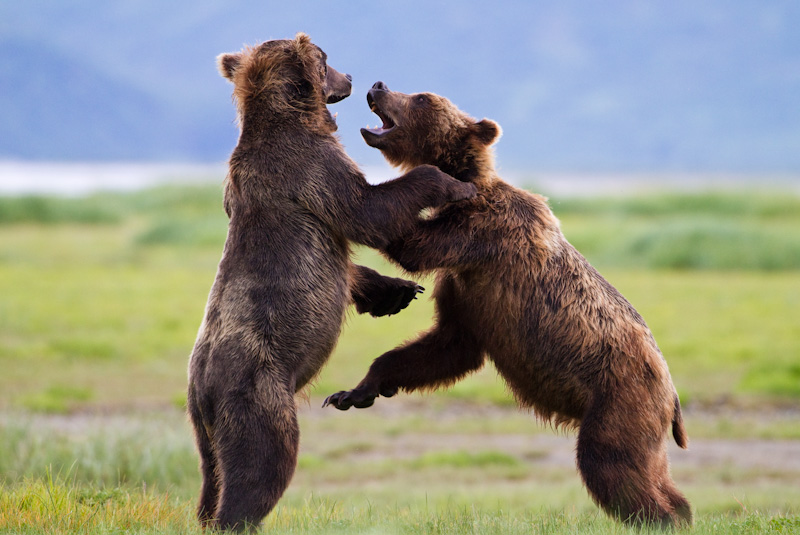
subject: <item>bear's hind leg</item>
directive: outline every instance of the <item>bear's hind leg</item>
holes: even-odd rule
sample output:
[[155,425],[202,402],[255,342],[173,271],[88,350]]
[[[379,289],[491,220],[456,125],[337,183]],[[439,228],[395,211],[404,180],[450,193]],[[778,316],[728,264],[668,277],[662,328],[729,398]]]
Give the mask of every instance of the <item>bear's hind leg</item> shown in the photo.
[[202,485],[197,508],[197,517],[202,526],[207,526],[215,516],[219,494],[219,485],[214,450],[204,421],[198,403],[194,389],[190,387],[187,403],[190,419],[193,425],[197,445],[200,457],[200,466],[202,477]]
[[668,481],[664,483],[662,489],[670,503],[675,514],[678,518],[678,522],[688,526],[693,525],[693,515],[690,504],[686,498],[677,488],[667,473]]
[[253,392],[231,396],[224,418],[220,415],[215,433],[215,444],[217,448],[221,477],[221,494],[214,523],[217,528],[239,531],[255,530],[261,521],[274,507],[288,486],[296,468],[299,440],[299,433],[294,400],[288,388],[277,380],[273,383],[264,382]]
[[594,501],[610,515],[628,524],[637,525],[654,525],[664,528],[673,527],[692,522],[689,504],[675,487],[669,474],[666,450],[666,430],[640,429],[633,427],[620,428],[620,422],[625,420],[621,413],[614,414],[592,407],[581,423],[578,439],[577,454],[578,467],[585,485]]
[[676,524],[681,523],[688,526],[693,525],[693,516],[690,504],[684,495],[676,486],[670,475],[668,459],[665,449],[657,459],[656,470],[660,475],[658,489],[665,497],[671,506],[673,513],[673,518]]

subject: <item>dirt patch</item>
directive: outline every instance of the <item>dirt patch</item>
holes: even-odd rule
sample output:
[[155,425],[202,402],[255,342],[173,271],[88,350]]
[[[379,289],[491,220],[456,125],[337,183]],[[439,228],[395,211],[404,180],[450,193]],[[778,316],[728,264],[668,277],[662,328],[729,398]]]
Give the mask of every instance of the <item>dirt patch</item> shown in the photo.
[[[320,408],[316,398],[299,404],[299,416],[303,429],[301,453],[341,459],[357,458],[361,461],[406,460],[437,452],[502,452],[538,466],[575,470],[575,432],[555,430],[535,421],[534,417],[514,408],[447,402],[426,398],[381,400],[369,410],[358,412],[354,409],[345,413]],[[800,439],[766,439],[746,437],[732,439],[691,437],[689,451],[681,450],[672,441],[668,447],[673,470],[739,469],[779,473],[786,477],[796,477],[800,483]],[[184,413],[171,408],[156,410],[86,412],[64,415],[0,413],[0,426],[24,427],[39,435],[66,435],[77,438],[93,435],[129,432],[132,428],[152,431],[162,435],[166,429],[172,440],[193,441]],[[800,421],[800,411],[784,407],[775,411],[755,410],[751,413],[743,410],[690,410],[685,412],[687,422],[711,426],[721,418],[760,421],[771,418],[794,423]]]
[[[390,434],[368,426],[354,431],[348,427],[340,437],[330,419],[350,417],[356,410],[331,415],[317,408],[313,400],[300,408],[300,417],[308,431],[302,446],[304,452],[326,455],[333,451],[337,457],[357,457],[361,460],[402,460],[416,458],[432,452],[465,451],[472,452],[495,451],[509,454],[537,465],[575,469],[576,432],[568,430],[556,430],[535,420],[533,416],[511,407],[479,406],[463,403],[430,403],[423,399],[381,400],[368,410],[372,417],[382,422],[399,422]],[[787,477],[796,476],[800,483],[800,439],[726,438],[695,438],[690,434],[689,450],[683,450],[670,440],[669,453],[673,469],[685,471],[734,468],[784,473]],[[793,407],[740,409],[714,407],[710,409],[699,408],[685,411],[686,421],[711,428],[719,421],[733,419],[742,422],[776,420],[782,425],[800,420],[800,411]],[[405,426],[401,421],[412,414],[423,425]],[[485,422],[488,430],[472,427],[477,422]],[[455,431],[463,425],[468,431]]]

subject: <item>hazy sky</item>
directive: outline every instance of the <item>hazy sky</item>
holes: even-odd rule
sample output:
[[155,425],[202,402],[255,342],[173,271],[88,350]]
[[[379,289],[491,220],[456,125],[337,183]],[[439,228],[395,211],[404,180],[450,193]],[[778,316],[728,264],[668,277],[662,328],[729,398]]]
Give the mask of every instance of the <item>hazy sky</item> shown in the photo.
[[492,117],[505,131],[497,149],[500,163],[510,168],[565,170],[673,170],[800,171],[800,1],[727,1],[655,3],[629,0],[548,2],[536,1],[273,2],[155,1],[53,1],[0,3],[0,48],[10,60],[0,67],[0,117],[0,157],[51,159],[224,160],[237,140],[229,84],[215,72],[215,56],[272,38],[286,38],[304,30],[328,53],[332,66],[354,75],[353,97],[337,105],[341,139],[360,164],[380,164],[381,155],[363,145],[358,128],[377,121],[365,104],[365,92],[378,79],[403,92],[432,91],[446,95],[474,117]]

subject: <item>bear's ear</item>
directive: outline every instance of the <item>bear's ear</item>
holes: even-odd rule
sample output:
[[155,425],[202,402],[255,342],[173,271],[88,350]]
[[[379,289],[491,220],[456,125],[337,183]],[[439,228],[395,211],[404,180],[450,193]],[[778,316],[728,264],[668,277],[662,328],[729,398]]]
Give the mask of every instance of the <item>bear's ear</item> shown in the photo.
[[484,145],[490,145],[496,141],[501,134],[500,126],[495,122],[489,119],[485,119],[473,124],[473,131],[476,139]]
[[313,46],[310,37],[306,34],[302,32],[298,32],[295,37],[295,42],[298,47]]
[[308,67],[315,57],[316,50],[316,46],[312,44],[310,37],[304,33],[300,32],[296,34],[294,42],[295,50],[304,67]]
[[218,68],[222,76],[232,81],[236,70],[240,65],[242,58],[242,53],[226,53],[218,55],[217,62]]
[[320,58],[320,51],[318,47],[312,43],[310,38],[306,33],[298,32],[294,40],[294,49],[299,63],[303,71],[302,76],[311,84],[311,93],[316,87],[320,87],[324,82],[320,76],[319,62]]

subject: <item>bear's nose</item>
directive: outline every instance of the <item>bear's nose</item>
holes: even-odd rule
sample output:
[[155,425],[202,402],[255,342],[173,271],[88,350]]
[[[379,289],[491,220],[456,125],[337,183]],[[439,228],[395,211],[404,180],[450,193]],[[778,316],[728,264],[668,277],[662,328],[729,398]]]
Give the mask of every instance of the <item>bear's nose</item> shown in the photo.
[[352,82],[352,75],[348,74],[345,74],[345,76],[349,82]]
[[377,81],[372,87],[372,89],[383,90],[388,90],[388,88],[384,82],[380,81]]

